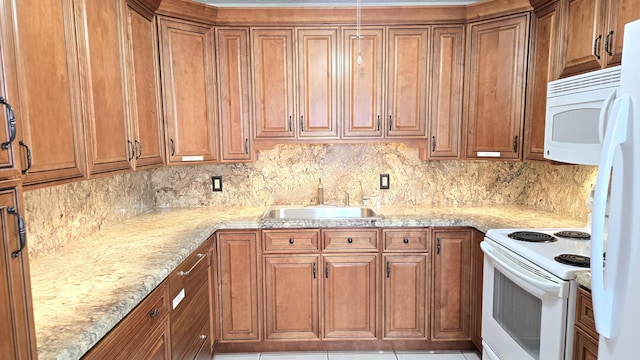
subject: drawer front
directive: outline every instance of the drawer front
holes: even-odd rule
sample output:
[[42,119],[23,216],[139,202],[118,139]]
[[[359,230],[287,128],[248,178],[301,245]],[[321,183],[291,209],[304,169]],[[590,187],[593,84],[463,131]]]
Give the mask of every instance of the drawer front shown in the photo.
[[169,301],[167,295],[167,286],[164,281],[146,298],[138,305],[109,333],[88,353],[82,359],[103,359],[107,360],[127,358],[123,351],[131,348],[132,344],[138,344],[144,341],[148,335],[166,324],[168,320],[169,310]]
[[[202,344],[210,341],[210,326],[209,315],[208,288],[194,294],[194,300],[185,306],[179,317],[174,313],[171,318],[171,332],[172,354],[172,359],[194,359],[198,353],[202,351]],[[211,347],[209,344],[207,351],[210,351]]]
[[378,229],[346,229],[344,230],[323,230],[324,251],[378,251]]
[[421,252],[429,252],[428,245],[429,244],[428,237],[429,232],[425,229],[405,229],[401,230],[383,230],[384,246],[384,251]]
[[262,234],[264,250],[265,253],[284,252],[314,252],[319,250],[319,244],[320,230],[265,230]]
[[593,337],[598,339],[598,335],[596,331],[593,306],[592,301],[591,293],[586,290],[582,288],[578,288],[577,296],[576,311],[576,322],[579,326]]
[[210,256],[206,248],[200,248],[191,255],[172,272],[169,277],[169,292],[171,301],[170,305],[173,313],[181,313],[188,307],[191,302],[195,301],[195,295],[203,289],[208,289]]

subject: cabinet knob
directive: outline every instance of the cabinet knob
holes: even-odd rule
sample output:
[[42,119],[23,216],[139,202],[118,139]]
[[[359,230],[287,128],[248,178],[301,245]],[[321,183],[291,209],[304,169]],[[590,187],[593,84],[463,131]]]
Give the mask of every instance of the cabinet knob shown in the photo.
[[409,243],[409,239],[408,238],[404,238],[403,240],[404,244],[408,244]]
[[352,242],[353,244],[353,240],[350,236],[347,240],[347,242],[351,244]]
[[151,318],[155,317],[159,315],[159,311],[158,309],[154,309],[150,311],[148,312],[150,313],[148,313]]
[[294,238],[290,238],[289,240],[289,244],[294,244],[295,240]]

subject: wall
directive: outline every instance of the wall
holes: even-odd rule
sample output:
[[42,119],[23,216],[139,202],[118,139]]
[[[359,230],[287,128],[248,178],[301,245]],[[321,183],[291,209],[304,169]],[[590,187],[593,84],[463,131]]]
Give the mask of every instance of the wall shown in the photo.
[[[326,203],[343,203],[345,192],[349,192],[352,204],[359,203],[363,195],[370,198],[370,204],[444,205],[453,206],[499,204],[521,204],[586,220],[586,197],[595,178],[596,167],[496,161],[420,161],[417,149],[409,149],[400,144],[343,144],[337,145],[281,145],[272,150],[259,152],[256,162],[209,165],[172,166],[24,192],[24,201],[31,257],[52,252],[72,239],[80,239],[105,226],[156,207],[231,206],[267,206],[273,204],[309,204],[316,195],[318,178],[322,178]],[[222,175],[224,192],[211,192],[211,179],[212,175]],[[388,190],[379,190],[379,177],[380,173],[389,173],[392,187]]]

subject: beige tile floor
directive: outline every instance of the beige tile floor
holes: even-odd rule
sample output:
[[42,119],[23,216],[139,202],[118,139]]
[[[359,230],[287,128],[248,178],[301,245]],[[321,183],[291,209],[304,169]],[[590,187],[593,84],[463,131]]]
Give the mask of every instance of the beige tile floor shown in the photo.
[[328,352],[310,352],[250,353],[218,354],[214,356],[214,360],[480,360],[481,358],[478,353],[470,351],[399,351],[370,351],[366,352],[358,351],[346,352],[330,351]]

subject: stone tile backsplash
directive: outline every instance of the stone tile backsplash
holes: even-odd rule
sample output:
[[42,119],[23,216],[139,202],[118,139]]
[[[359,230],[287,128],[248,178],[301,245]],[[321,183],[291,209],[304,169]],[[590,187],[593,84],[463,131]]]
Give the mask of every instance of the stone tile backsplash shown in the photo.
[[[344,204],[345,192],[349,192],[351,205],[359,204],[363,197],[368,197],[371,205],[437,205],[453,206],[499,204],[514,204],[525,205],[585,220],[587,215],[586,198],[595,180],[597,167],[496,161],[421,161],[416,150],[400,144],[341,144],[337,145],[281,145],[271,150],[260,151],[256,162],[203,165],[170,166],[24,192],[25,209],[31,256],[50,253],[72,239],[77,241],[105,226],[156,207],[200,207],[226,205],[261,206],[292,204],[309,204],[315,201],[318,179],[322,178],[325,203]],[[223,192],[212,192],[211,179],[215,174],[223,177]],[[390,174],[390,190],[379,190],[379,174]]]

